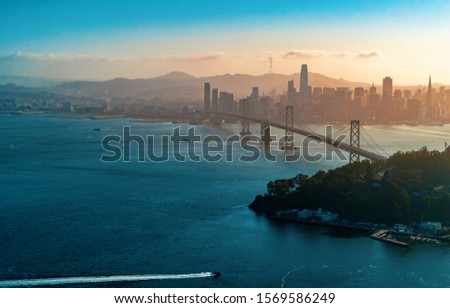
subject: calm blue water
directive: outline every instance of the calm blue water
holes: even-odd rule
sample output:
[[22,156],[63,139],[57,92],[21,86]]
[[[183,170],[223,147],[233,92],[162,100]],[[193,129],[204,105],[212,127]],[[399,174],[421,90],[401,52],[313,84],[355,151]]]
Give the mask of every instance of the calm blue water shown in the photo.
[[[135,158],[129,163],[104,163],[99,160],[103,151],[99,142],[107,134],[121,134],[122,125],[131,125],[134,134],[158,136],[169,133],[176,125],[168,123],[131,123],[127,119],[93,120],[64,119],[45,116],[24,116],[0,115],[0,279],[118,275],[179,274],[219,271],[223,274],[220,279],[207,278],[95,284],[90,286],[121,287],[431,287],[450,287],[450,250],[448,245],[415,244],[406,249],[371,240],[365,236],[325,228],[279,223],[256,214],[246,207],[257,194],[264,194],[267,181],[279,178],[292,177],[301,172],[311,174],[320,169],[328,169],[343,164],[338,161],[311,164],[301,161],[295,163],[258,161],[253,163],[220,161],[216,163],[192,162],[138,163]],[[366,129],[388,153],[425,146],[442,150],[444,141],[450,141],[450,126],[441,127],[375,126]],[[217,134],[226,137],[239,127],[231,124],[221,129],[200,125],[195,128],[199,134]],[[102,131],[92,131],[99,126]]]

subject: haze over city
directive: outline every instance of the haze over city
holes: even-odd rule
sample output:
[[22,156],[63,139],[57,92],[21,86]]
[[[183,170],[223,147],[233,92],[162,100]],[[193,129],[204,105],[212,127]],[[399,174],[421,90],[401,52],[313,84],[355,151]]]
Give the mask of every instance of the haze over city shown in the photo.
[[135,1],[132,6],[124,6],[119,2],[94,2],[84,1],[57,3],[50,1],[0,3],[3,14],[0,25],[5,30],[0,35],[0,74],[63,79],[86,79],[105,80],[117,77],[134,78],[147,78],[165,74],[172,71],[182,71],[198,77],[240,73],[260,75],[269,73],[269,58],[273,57],[273,73],[293,74],[302,63],[308,63],[311,71],[346,80],[378,83],[387,75],[391,76],[397,85],[426,85],[428,76],[433,75],[433,83],[450,84],[450,65],[445,61],[450,52],[449,11],[450,4],[444,1],[380,1],[376,2],[358,1],[279,1],[275,2],[257,1],[233,1],[222,3],[200,1],[155,3],[146,1]]

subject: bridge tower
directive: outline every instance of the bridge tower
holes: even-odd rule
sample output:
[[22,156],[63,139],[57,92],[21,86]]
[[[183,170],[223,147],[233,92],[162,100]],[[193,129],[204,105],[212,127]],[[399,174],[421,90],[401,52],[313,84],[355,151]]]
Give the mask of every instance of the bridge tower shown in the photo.
[[246,100],[241,102],[241,112],[243,117],[244,117],[241,121],[242,125],[242,129],[240,133],[241,136],[249,135],[251,134],[250,129],[250,122],[247,117],[249,112],[248,111],[249,107],[248,104],[248,100],[247,102]]
[[350,148],[349,163],[358,162],[360,161],[360,156],[359,154],[354,152],[353,150],[354,148],[359,149],[360,147],[360,121],[358,120],[352,120],[350,126]]
[[293,107],[292,105],[288,105],[287,107],[286,105],[286,120],[285,139],[284,150],[287,151],[292,151],[294,148],[294,141],[293,137],[294,131],[293,133],[294,121]]
[[260,140],[265,144],[263,145],[270,145],[271,139],[271,130],[269,122],[266,120],[265,120],[261,122]]

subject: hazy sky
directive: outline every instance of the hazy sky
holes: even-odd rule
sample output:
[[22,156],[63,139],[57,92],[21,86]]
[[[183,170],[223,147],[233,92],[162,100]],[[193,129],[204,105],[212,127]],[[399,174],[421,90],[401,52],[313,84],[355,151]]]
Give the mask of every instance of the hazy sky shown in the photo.
[[229,73],[265,74],[269,71],[269,57],[273,56],[273,72],[289,74],[299,71],[301,63],[307,63],[310,71],[349,80],[380,83],[383,76],[391,76],[396,84],[426,84],[430,74],[435,82],[450,84],[450,4],[445,1],[323,1],[317,0],[237,1],[233,0],[221,1],[152,1],[146,0],[124,1],[70,1],[4,1],[0,2],[0,75],[21,75],[70,79],[108,79],[116,77],[151,77],[177,70],[197,76],[205,76]]

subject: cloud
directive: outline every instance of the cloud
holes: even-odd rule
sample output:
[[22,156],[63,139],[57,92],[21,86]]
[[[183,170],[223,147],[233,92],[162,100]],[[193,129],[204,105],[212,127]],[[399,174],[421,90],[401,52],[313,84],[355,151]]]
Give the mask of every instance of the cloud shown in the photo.
[[211,52],[209,53],[198,54],[184,55],[172,55],[157,57],[153,59],[158,60],[179,61],[184,62],[195,62],[210,61],[222,59],[226,57],[226,54],[222,52]]
[[78,54],[64,54],[46,53],[42,54],[36,53],[24,53],[19,51],[13,54],[5,56],[0,56],[0,60],[7,61],[37,61],[60,62],[75,62],[79,61],[84,62],[104,62],[123,61],[130,60],[127,58],[113,57],[100,55]]
[[223,52],[208,52],[206,53],[189,54],[175,55],[170,55],[151,58],[153,60],[175,61],[182,62],[195,62],[214,61],[233,58],[241,58],[249,55],[243,54],[230,54]]
[[381,55],[381,52],[375,50],[373,51],[365,51],[361,52],[355,56],[358,58],[365,59],[369,58],[378,57]]
[[381,52],[377,50],[362,51],[357,53],[348,51],[331,51],[308,49],[303,49],[301,50],[291,50],[284,52],[278,53],[279,57],[287,59],[294,58],[319,58],[326,57],[349,58],[353,58],[362,59],[375,58],[380,56]]

